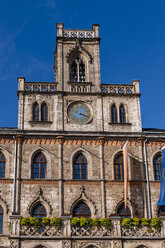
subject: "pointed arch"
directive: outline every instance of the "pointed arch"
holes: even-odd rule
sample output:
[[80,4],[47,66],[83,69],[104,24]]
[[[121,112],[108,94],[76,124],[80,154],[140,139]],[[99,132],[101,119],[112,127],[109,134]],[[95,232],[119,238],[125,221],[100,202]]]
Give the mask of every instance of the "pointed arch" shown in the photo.
[[92,201],[86,194],[84,185],[83,187],[82,185],[80,189],[81,191],[80,196],[77,198],[75,200],[72,204],[71,209],[70,207],[70,212],[72,216],[74,208],[78,205],[76,204],[79,204],[81,202],[85,203],[89,208],[91,212],[91,217],[94,218],[97,212],[96,206],[94,202],[95,201]]
[[153,166],[154,176],[154,180],[157,181],[161,180],[161,160],[162,156],[160,152],[159,152],[156,154],[155,155],[153,159]]
[[89,206],[83,201],[81,201],[77,203],[78,204],[74,206],[72,214],[73,217],[79,217],[77,218],[85,217],[83,218],[91,217],[91,212]]
[[31,216],[31,214],[34,208],[37,204],[42,204],[46,210],[46,213],[50,213],[48,214],[51,215],[53,210],[52,206],[48,200],[43,196],[43,191],[40,187],[39,192],[39,194],[37,198],[34,198],[32,202],[28,207],[28,211]]
[[31,177],[34,179],[45,179],[46,177],[46,173],[47,161],[45,156],[40,150],[39,152],[35,154],[32,160],[32,162]]
[[4,212],[2,207],[0,204],[0,234],[4,233],[3,232],[3,218]]
[[111,122],[113,123],[117,123],[118,122],[117,113],[117,108],[115,104],[114,103],[111,107]]
[[41,105],[41,121],[48,121],[48,108],[46,103],[44,101]]
[[5,176],[6,161],[5,154],[4,156],[3,152],[0,151],[0,178],[4,178]]
[[87,160],[85,156],[80,152],[81,153],[77,153],[75,157],[73,159],[73,179],[77,179],[86,180],[87,178]]
[[33,117],[33,121],[39,121],[39,106],[37,102],[35,102],[32,107]]
[[36,204],[33,208],[31,214],[32,217],[42,218],[47,216],[46,210],[42,203],[40,202]]
[[125,210],[124,202],[122,202],[118,207],[116,212],[117,214],[118,215],[123,218],[130,218],[131,216],[131,212],[128,206],[127,207]]
[[123,159],[123,154],[120,152],[119,154],[118,152],[114,158],[114,176],[115,180],[121,181],[124,180],[124,174]]
[[125,108],[123,104],[121,104],[119,108],[119,113],[120,123],[126,123],[126,113]]

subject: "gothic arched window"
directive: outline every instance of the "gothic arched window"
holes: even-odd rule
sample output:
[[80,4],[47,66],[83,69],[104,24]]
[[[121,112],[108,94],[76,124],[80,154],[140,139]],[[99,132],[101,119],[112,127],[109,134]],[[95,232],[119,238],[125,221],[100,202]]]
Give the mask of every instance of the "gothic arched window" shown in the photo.
[[39,106],[37,102],[36,101],[33,105],[33,121],[39,121]]
[[32,178],[37,179],[44,179],[46,176],[46,159],[42,152],[40,152],[36,154],[33,159],[32,166]]
[[158,209],[158,216],[165,216],[165,206],[160,206]]
[[85,156],[81,153],[80,153],[76,155],[73,161],[73,179],[87,179],[87,160]]
[[126,123],[125,109],[123,105],[120,105],[119,109],[120,123]]
[[71,82],[85,82],[85,65],[83,61],[80,57],[81,56],[77,56],[72,63],[70,68],[71,70],[70,74],[71,78]]
[[161,179],[161,154],[158,154],[154,157],[153,162],[154,176],[154,180],[156,180],[156,181]]
[[124,204],[125,203],[121,204],[119,208],[117,209],[117,213],[120,217],[125,218],[130,218],[131,217],[131,213],[128,207],[126,209],[124,205]]
[[41,121],[47,121],[48,119],[48,111],[46,103],[44,103],[46,102],[42,103],[41,108]]
[[112,105],[111,110],[111,122],[113,123],[117,123],[118,122],[117,118],[118,120],[117,115],[117,109],[115,105],[116,104]]
[[3,232],[3,209],[0,205],[0,234],[4,233]]
[[123,160],[123,156],[124,155],[120,154],[116,156],[114,160],[114,168],[115,176],[115,180],[124,180],[124,175]]
[[73,212],[73,217],[79,217],[77,218],[85,217],[83,218],[91,217],[91,213],[90,209],[86,203],[84,202],[80,202],[74,207]]
[[40,203],[38,203],[33,209],[31,214],[32,216],[33,217],[40,218],[40,219],[44,217],[46,217],[46,210],[44,206]]
[[4,178],[5,176],[5,167],[6,161],[5,157],[1,151],[0,153],[0,178]]

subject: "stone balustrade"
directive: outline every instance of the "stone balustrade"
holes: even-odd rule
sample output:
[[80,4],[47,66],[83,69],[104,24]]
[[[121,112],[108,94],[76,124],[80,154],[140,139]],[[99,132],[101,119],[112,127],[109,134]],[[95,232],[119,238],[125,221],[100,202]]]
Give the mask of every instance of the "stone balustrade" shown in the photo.
[[27,92],[53,92],[57,91],[57,83],[43,82],[25,82],[24,90]]
[[41,224],[38,228],[30,225],[21,225],[21,216],[11,216],[10,219],[11,226],[10,231],[10,237],[28,237],[26,238],[33,237],[62,237],[60,238],[71,237],[102,237],[129,238],[133,237],[137,238],[144,237],[149,238],[156,237],[154,238],[160,237],[164,237],[165,229],[164,231],[165,225],[165,218],[162,218],[162,224],[160,229],[155,229],[151,227],[145,226],[132,226],[129,230],[121,225],[121,219],[118,217],[114,217],[110,220],[112,224],[110,230],[103,226],[82,227],[78,226],[71,226],[71,218],[67,217],[62,218],[62,227],[55,227],[50,224]]
[[93,83],[83,82],[85,83],[81,82],[70,82],[68,83],[70,87],[70,92],[81,93],[89,93],[91,92],[92,84]]
[[90,39],[95,37],[94,31],[92,30],[74,30],[64,29],[63,32],[63,37],[68,38],[81,38],[81,39],[83,38]]

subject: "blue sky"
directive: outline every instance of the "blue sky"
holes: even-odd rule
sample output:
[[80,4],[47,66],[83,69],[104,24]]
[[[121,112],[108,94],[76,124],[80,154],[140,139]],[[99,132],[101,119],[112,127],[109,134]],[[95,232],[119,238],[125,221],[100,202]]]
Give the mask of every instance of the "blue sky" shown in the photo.
[[100,48],[101,64],[101,77],[102,83],[131,83],[132,80],[136,79],[140,80],[142,121],[143,127],[165,128],[165,106],[164,108],[165,91],[165,0],[104,0],[100,1],[96,0],[73,1],[65,0],[0,0],[0,105],[1,116],[0,121],[0,127],[16,127],[17,125],[17,76],[24,76],[27,81],[54,81],[53,65],[54,61],[53,54],[55,49],[56,31],[56,22],[63,22],[65,28],[79,28],[90,29],[93,24],[100,23],[100,28],[101,44]]

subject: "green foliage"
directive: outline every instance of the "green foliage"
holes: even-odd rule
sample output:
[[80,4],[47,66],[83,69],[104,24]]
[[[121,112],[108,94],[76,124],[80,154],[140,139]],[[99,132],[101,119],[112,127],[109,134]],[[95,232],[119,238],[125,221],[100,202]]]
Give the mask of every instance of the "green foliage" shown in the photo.
[[109,218],[103,218],[99,220],[102,226],[104,226],[108,229],[112,228],[111,227],[111,219]]
[[61,227],[62,223],[62,222],[61,218],[51,218],[50,220],[50,224],[51,224],[55,227],[59,227],[57,228]]
[[141,221],[142,225],[147,226],[149,226],[150,222],[150,219],[144,218],[143,217]]
[[128,229],[131,227],[132,223],[132,218],[123,218],[122,221],[122,226],[127,228]]
[[61,218],[52,218],[44,217],[40,219],[35,217],[23,217],[21,220],[21,224],[24,225],[30,225],[35,227],[35,228],[39,227],[43,224],[45,225],[50,224],[56,227],[61,227],[62,222]]
[[131,224],[135,226],[139,226],[140,224],[140,219],[138,218],[132,218],[132,223]]
[[71,219],[71,224],[74,226],[81,226],[79,227],[85,226],[89,227],[96,226],[104,226],[108,229],[110,229],[111,225],[111,219],[109,218],[104,218],[100,219],[96,218],[79,218],[75,217]]
[[50,219],[47,217],[43,217],[41,220],[43,224],[49,224],[50,223]]
[[154,229],[159,229],[161,226],[161,219],[157,218],[152,218],[151,221],[151,227],[156,228]]
[[132,226],[147,226],[148,228],[148,230],[146,230],[150,233],[153,232],[153,228],[156,229],[160,229],[161,225],[161,219],[157,218],[148,219],[146,218],[138,219],[140,218],[123,218],[122,222],[122,226],[126,228],[127,229],[131,229]]

